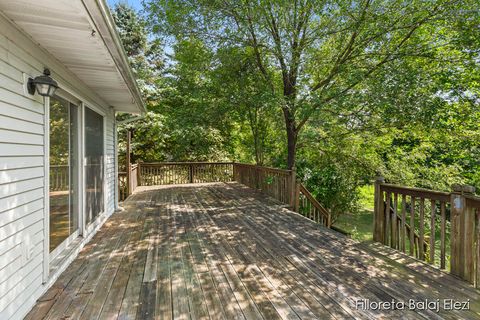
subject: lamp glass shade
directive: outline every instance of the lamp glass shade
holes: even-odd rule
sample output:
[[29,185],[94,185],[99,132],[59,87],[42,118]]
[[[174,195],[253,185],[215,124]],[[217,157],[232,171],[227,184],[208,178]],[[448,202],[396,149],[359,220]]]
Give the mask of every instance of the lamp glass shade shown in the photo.
[[50,86],[49,89],[48,96],[51,97],[52,97],[57,89],[58,88],[54,86]]
[[49,84],[41,83],[37,83],[36,86],[37,92],[42,96],[49,96],[50,86]]

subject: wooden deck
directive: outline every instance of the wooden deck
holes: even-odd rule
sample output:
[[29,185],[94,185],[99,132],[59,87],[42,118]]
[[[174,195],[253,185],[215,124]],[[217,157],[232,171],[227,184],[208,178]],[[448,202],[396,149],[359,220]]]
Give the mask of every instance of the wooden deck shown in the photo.
[[[421,318],[434,319],[480,319],[480,294],[465,282],[406,256],[379,245],[357,243],[331,230],[325,229],[236,183],[217,183],[149,188],[141,188],[125,202],[125,211],[114,214],[47,293],[40,300],[27,317],[31,319],[117,319],[327,319],[372,319],[376,318],[407,319]],[[440,299],[440,311],[418,310],[363,310],[355,308],[357,299],[368,299],[372,302],[413,299],[419,301]],[[443,311],[443,298],[470,302],[470,311]]]

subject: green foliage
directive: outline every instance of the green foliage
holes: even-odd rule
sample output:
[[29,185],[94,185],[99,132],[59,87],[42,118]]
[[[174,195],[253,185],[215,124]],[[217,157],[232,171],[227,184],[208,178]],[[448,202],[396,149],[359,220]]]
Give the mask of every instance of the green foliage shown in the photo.
[[349,233],[352,238],[359,241],[371,241],[373,238],[372,222],[373,220],[373,211],[369,210],[360,210],[358,213],[354,214],[347,213],[339,217],[335,225],[338,228],[345,232]]
[[[388,182],[448,191],[453,183],[474,184],[480,191],[480,128],[480,57],[480,18],[475,0],[412,1],[367,1],[327,2],[318,0],[250,2],[203,0],[145,0],[145,17],[124,6],[116,6],[114,15],[132,65],[135,69],[150,112],[145,119],[128,125],[134,132],[134,158],[145,161],[220,160],[232,159],[286,168],[295,162],[300,176],[319,201],[337,215],[358,212],[362,186],[371,185],[376,174],[383,174]],[[168,58],[163,58],[163,46],[167,46]]]
[[[342,105],[350,113],[363,104],[345,103],[348,98],[369,93],[363,86],[375,75],[392,69],[392,64],[406,63],[410,60],[435,58],[440,51],[455,51],[452,43],[471,40],[448,27],[453,23],[468,19],[475,21],[475,4],[469,0],[413,1],[392,0],[388,1],[362,1],[330,2],[321,0],[248,2],[205,0],[181,0],[175,1],[151,0],[145,2],[150,22],[154,31],[180,42],[193,37],[214,51],[232,52],[232,48],[241,47],[247,56],[252,55],[258,80],[263,82],[264,90],[275,97],[276,107],[284,119],[287,142],[287,166],[292,167],[295,162],[298,137],[315,116],[324,116],[326,111],[339,113],[338,106]],[[363,108],[367,111],[377,106],[370,105]]]
[[119,3],[114,6],[112,14],[130,64],[137,78],[137,83],[148,107],[153,103],[155,104],[159,97],[159,92],[162,85],[162,73],[164,66],[163,50],[161,43],[158,39],[148,40],[149,33],[146,20],[133,9],[124,3]]

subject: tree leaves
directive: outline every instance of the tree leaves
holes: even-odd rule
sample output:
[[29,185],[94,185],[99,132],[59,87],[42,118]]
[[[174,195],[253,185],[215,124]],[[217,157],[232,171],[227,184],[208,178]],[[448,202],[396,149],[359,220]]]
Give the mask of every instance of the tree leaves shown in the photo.
[[[356,0],[335,2],[322,0],[272,1],[192,0],[145,0],[145,18],[132,16],[128,10],[117,13],[122,37],[134,58],[130,60],[137,73],[151,111],[146,120],[135,124],[135,156],[144,160],[215,160],[234,159],[282,167],[292,166],[295,159],[300,174],[322,203],[338,212],[354,210],[357,187],[370,182],[374,174],[383,173],[390,182],[446,190],[455,182],[480,185],[479,147],[480,39],[480,15],[475,0],[412,1],[390,0]],[[164,42],[170,54],[164,64],[161,52]],[[154,33],[148,34],[146,25]]]

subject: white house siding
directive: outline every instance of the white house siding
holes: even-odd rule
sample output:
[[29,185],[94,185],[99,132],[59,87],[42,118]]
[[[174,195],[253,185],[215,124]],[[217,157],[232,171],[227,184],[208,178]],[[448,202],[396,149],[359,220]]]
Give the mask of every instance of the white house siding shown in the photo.
[[115,120],[113,110],[107,115],[106,128],[105,127],[106,132],[106,187],[107,191],[106,198],[107,196],[106,204],[107,212],[113,212],[115,209],[115,190],[116,186],[115,165],[115,143],[114,136],[116,133],[114,132],[115,128],[114,122]]
[[78,94],[79,100],[89,100],[85,103],[106,111],[106,176],[107,182],[106,217],[114,211],[115,180],[114,165],[115,160],[114,131],[114,111],[105,107],[100,98],[96,96],[82,83],[56,60],[13,26],[0,14],[0,319],[21,319],[31,308],[36,301],[58,275],[52,275],[43,285],[45,225],[44,218],[48,213],[45,208],[45,176],[44,172],[45,150],[44,106],[42,97],[37,94],[33,97],[24,91],[25,74],[35,76],[42,73],[44,66],[51,68],[54,77],[61,85],[69,87],[72,94]]

